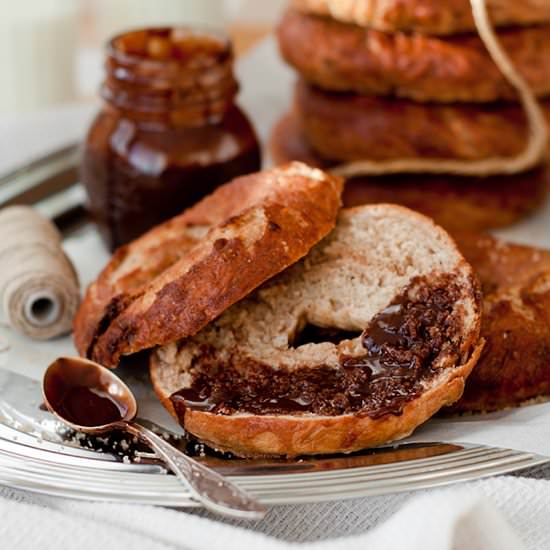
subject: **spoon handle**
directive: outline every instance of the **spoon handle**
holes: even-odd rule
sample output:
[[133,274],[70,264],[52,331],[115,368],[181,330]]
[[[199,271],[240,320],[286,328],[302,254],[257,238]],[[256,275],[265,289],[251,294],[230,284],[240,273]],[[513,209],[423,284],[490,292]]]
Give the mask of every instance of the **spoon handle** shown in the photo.
[[216,513],[242,519],[260,519],[266,514],[266,509],[255,499],[246,492],[212,469],[202,464],[175,448],[155,433],[135,422],[131,422],[126,425],[128,432],[138,437],[150,446],[189,490],[194,498],[199,501],[209,510]]

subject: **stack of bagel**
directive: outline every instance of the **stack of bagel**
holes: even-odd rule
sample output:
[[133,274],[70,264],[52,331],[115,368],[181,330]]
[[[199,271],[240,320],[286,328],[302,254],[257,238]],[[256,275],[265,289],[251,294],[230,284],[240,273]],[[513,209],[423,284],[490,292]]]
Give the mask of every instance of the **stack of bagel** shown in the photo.
[[[495,63],[478,33],[469,0],[293,0],[277,29],[282,57],[299,72],[292,110],[275,127],[271,142],[272,155],[277,163],[298,159],[323,168],[332,168],[360,161],[384,162],[405,159],[457,160],[465,163],[521,155],[529,139],[528,120],[514,88]],[[519,173],[470,176],[455,174],[409,174],[363,175],[348,179],[344,195],[345,206],[385,201],[399,203],[427,214],[448,229],[489,229],[513,224],[539,205],[550,183],[550,173],[543,158],[539,164]],[[546,120],[550,121],[550,81],[550,2],[543,0],[486,0],[490,20],[512,64],[538,100]]]

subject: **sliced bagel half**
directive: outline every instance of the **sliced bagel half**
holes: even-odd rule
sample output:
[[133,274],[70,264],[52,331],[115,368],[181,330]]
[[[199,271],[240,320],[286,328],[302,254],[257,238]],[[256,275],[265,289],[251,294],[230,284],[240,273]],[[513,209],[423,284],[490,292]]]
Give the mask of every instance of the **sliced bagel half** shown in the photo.
[[225,185],[179,216],[155,228],[140,238],[117,251],[111,261],[87,291],[74,323],[75,344],[80,354],[109,367],[116,367],[121,357],[193,335],[228,308],[270,278],[296,262],[333,229],[341,203],[342,179],[298,162],[293,162],[281,167],[239,178]]
[[159,348],[151,355],[150,370],[153,386],[162,403],[191,434],[212,447],[243,456],[290,456],[355,451],[405,437],[443,407],[461,398],[465,381],[477,360],[483,344],[479,340],[481,300],[477,279],[448,234],[426,217],[395,205],[374,205],[341,211],[336,229],[299,262],[232,307],[196,335]]

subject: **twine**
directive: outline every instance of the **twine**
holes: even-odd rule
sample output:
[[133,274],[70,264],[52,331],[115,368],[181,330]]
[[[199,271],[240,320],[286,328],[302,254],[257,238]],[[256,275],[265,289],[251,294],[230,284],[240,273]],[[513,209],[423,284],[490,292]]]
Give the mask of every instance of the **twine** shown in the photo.
[[469,176],[484,176],[521,173],[529,170],[542,162],[546,154],[548,139],[547,128],[543,112],[534,94],[524,79],[518,72],[500,43],[488,15],[486,0],[470,0],[474,21],[479,35],[494,62],[510,84],[517,92],[528,122],[529,138],[525,149],[516,157],[494,157],[473,161],[427,158],[408,158],[385,161],[375,161],[365,160],[349,162],[333,168],[332,172],[346,178],[363,175],[379,175],[401,173],[430,173],[435,174],[444,173]]
[[61,236],[53,224],[29,207],[16,206],[0,210],[0,305],[4,319],[15,330],[34,339],[45,340],[68,333],[71,329],[73,319],[80,300],[80,292],[78,280],[74,267],[63,251],[61,244]]

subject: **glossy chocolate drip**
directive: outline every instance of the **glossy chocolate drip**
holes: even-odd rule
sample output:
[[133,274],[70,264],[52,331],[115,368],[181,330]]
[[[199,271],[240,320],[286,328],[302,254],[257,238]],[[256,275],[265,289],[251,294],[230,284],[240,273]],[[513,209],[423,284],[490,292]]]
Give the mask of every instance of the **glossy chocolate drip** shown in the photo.
[[131,406],[129,397],[113,390],[112,380],[104,376],[99,367],[90,366],[81,364],[79,359],[65,358],[59,358],[48,370],[44,380],[44,387],[45,395],[53,410],[66,420],[75,425],[82,426],[103,426],[114,422],[118,422],[125,418]]
[[324,365],[312,368],[301,368],[294,371],[273,368],[250,360],[214,366],[215,358],[205,356],[191,387],[177,392],[170,397],[181,419],[186,408],[228,415],[238,411],[256,414],[292,414],[308,412],[320,415],[337,415],[353,413],[378,418],[387,414],[400,414],[405,404],[420,394],[424,383],[435,375],[434,362],[440,354],[456,355],[458,344],[451,341],[460,321],[452,310],[459,290],[444,278],[440,278],[437,286],[430,286],[423,278],[416,278],[405,291],[371,321],[361,337],[365,353],[357,356],[340,356],[340,366],[335,368]]
[[84,387],[74,387],[67,390],[58,406],[62,416],[74,424],[82,426],[101,426],[122,420],[126,411],[120,408],[117,402],[106,392],[102,392]]

